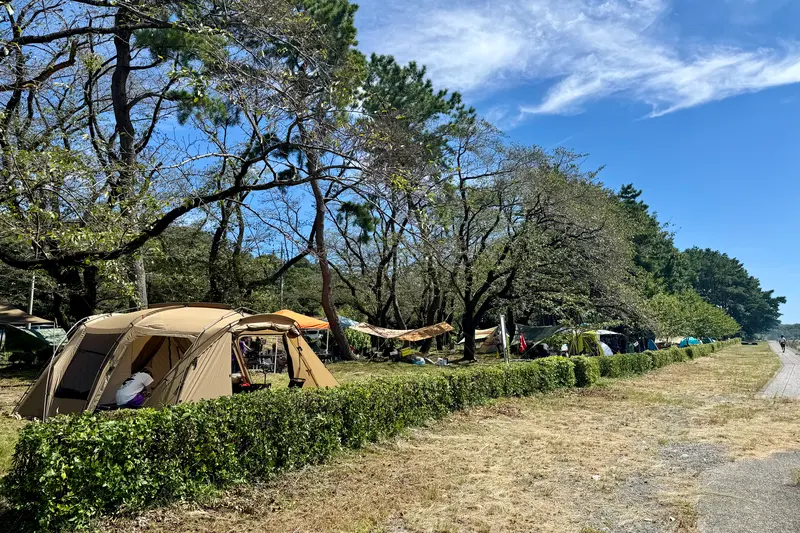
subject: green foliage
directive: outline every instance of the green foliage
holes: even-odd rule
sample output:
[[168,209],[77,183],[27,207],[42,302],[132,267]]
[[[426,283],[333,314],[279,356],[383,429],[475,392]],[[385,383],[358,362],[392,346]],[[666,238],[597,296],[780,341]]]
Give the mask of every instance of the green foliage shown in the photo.
[[667,338],[690,336],[701,338],[725,338],[735,335],[740,329],[739,324],[721,308],[708,303],[695,292],[688,290],[676,295],[660,293],[656,295],[648,302],[656,323],[654,328],[658,337]]
[[630,183],[622,186],[617,196],[625,210],[632,233],[631,238],[634,245],[634,262],[640,270],[640,276],[647,281],[643,288],[647,296],[651,296],[661,291],[678,292],[690,287],[690,278],[686,259],[674,245],[674,235],[665,224],[660,223],[654,213],[650,212],[649,206],[639,199],[642,193]]
[[344,332],[350,346],[357,352],[370,348],[371,344],[371,338],[368,334],[348,328]]
[[785,297],[776,297],[771,290],[762,290],[759,280],[749,274],[742,264],[738,260],[718,251],[706,249],[693,248],[685,252],[692,271],[694,289],[704,300],[723,309],[740,324],[744,335],[753,335],[768,331],[777,325],[780,315],[779,306],[786,301]]
[[579,356],[571,358],[575,366],[576,387],[589,387],[598,381],[601,377],[600,358],[596,357]]
[[779,324],[765,334],[764,338],[768,340],[778,340],[782,335],[789,339],[800,339],[800,324]]
[[653,367],[652,362],[652,358],[647,353],[643,352],[644,353],[620,354],[600,358],[600,372],[603,377],[609,377],[613,378],[624,377],[640,374],[648,371]]

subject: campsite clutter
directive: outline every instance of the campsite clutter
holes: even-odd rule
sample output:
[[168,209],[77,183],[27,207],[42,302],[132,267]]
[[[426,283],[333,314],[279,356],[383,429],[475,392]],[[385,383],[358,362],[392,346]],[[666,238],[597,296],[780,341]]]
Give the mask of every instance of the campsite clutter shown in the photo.
[[[621,333],[609,330],[582,330],[552,326],[501,325],[476,332],[486,364],[454,365],[443,351],[430,357],[414,344],[454,332],[446,321],[416,329],[394,330],[350,320],[341,324],[353,335],[372,339],[370,347],[391,348],[397,359],[423,367],[446,367],[415,371],[403,378],[374,379],[364,384],[340,385],[312,348],[306,336],[329,357],[325,341],[331,326],[325,321],[286,310],[271,314],[253,314],[216,304],[157,304],[141,310],[88,317],[72,328],[13,412],[19,416],[48,422],[26,425],[19,439],[13,469],[5,481],[16,507],[28,509],[43,529],[61,529],[116,510],[144,508],[167,497],[192,496],[211,486],[222,487],[241,480],[244,473],[257,480],[289,468],[317,463],[343,447],[355,447],[444,414],[502,396],[526,395],[562,387],[589,386],[602,377],[624,377],[712,353],[720,344],[705,344],[693,337],[677,340],[686,347],[641,351],[656,344],[654,339],[629,341]],[[289,388],[244,394],[272,387],[270,383],[254,383],[252,368],[276,372],[285,365]],[[129,484],[126,462],[134,461],[146,485]],[[545,357],[564,345],[566,357]],[[492,365],[490,359],[502,357],[506,364]],[[520,362],[511,364],[512,349]]]
[[[45,419],[56,414],[92,412],[117,408],[115,400],[120,389],[136,379],[148,383],[135,392],[147,395],[137,400],[136,407],[160,407],[256,390],[270,384],[255,384],[248,369],[256,367],[275,372],[286,367],[290,386],[305,388],[337,386],[337,382],[304,337],[309,336],[321,347],[320,332],[325,332],[323,359],[329,360],[329,322],[284,309],[273,314],[249,314],[216,304],[156,304],[144,310],[88,317],[75,326],[14,411],[21,417]],[[608,330],[579,331],[553,326],[515,325],[514,331],[503,339],[502,326],[476,331],[476,339],[481,341],[478,353],[499,355],[509,345],[523,358],[545,357],[555,353],[559,335],[568,335],[567,355],[607,356],[644,347],[644,343],[629,344],[621,333]],[[416,350],[411,344],[452,332],[454,327],[445,322],[415,329],[395,330],[344,319],[343,323],[352,331],[376,339],[375,344],[397,360],[404,359],[416,365],[448,366],[450,359],[440,356],[435,362]],[[37,322],[43,320],[13,309],[5,311],[8,321]],[[700,345],[701,341],[689,336],[679,342],[680,347]],[[37,350],[52,349],[51,345],[29,333],[39,344]],[[406,348],[396,351],[394,341],[406,344]],[[136,378],[143,371],[153,379]],[[10,338],[14,339],[18,330],[10,329]],[[652,349],[652,340],[645,344]]]

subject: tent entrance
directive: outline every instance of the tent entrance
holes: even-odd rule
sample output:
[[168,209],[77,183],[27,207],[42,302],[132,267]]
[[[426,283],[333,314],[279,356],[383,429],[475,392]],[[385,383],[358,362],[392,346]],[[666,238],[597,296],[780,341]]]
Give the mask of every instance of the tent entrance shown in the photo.
[[116,400],[116,392],[126,379],[135,373],[146,369],[150,371],[154,379],[152,389],[156,387],[179,362],[191,345],[192,340],[184,337],[178,337],[154,335],[135,338],[127,347],[119,363],[114,370],[109,381],[100,398],[99,405],[113,404]]
[[246,365],[248,369],[256,368],[261,370],[265,373],[278,373],[287,367],[288,354],[283,334],[271,334],[244,332],[235,339]]

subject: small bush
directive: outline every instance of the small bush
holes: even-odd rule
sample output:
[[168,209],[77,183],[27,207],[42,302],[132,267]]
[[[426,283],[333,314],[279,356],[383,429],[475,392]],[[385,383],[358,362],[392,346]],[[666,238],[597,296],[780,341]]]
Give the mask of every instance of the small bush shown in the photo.
[[601,377],[600,360],[598,357],[590,357],[581,356],[571,358],[574,364],[574,369],[576,380],[576,386],[581,387],[589,387],[598,381]]

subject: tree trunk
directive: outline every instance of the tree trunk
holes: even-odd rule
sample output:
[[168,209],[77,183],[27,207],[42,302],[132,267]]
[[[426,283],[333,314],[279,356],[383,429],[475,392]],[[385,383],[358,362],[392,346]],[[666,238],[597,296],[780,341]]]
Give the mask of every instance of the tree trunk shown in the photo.
[[98,270],[97,266],[88,266],[84,267],[72,267],[65,269],[60,269],[56,272],[49,272],[59,284],[66,288],[68,295],[67,301],[68,305],[66,316],[63,315],[63,325],[67,328],[78,320],[95,314],[97,302]]
[[340,354],[343,359],[350,360],[354,359],[349,343],[341,327],[332,297],[332,274],[328,260],[324,234],[325,212],[325,200],[317,180],[312,180],[311,185],[316,205],[316,212],[314,220],[317,258],[319,263],[322,280],[322,288],[321,303]]
[[220,222],[213,236],[209,252],[208,274],[209,276],[209,292],[207,298],[209,302],[222,302],[224,298],[223,270],[220,266],[219,259],[222,247],[228,228],[230,212],[226,201],[221,204],[221,215]]
[[134,272],[135,294],[138,305],[142,308],[147,308],[149,304],[148,297],[147,288],[146,269],[144,259],[142,256],[135,257],[133,262]]
[[[441,304],[441,290],[435,279],[433,285],[433,296],[427,307],[426,313],[424,319],[423,327],[433,324],[440,310]],[[432,337],[424,340],[420,350],[423,354],[427,354],[430,350],[433,341]],[[436,338],[437,345],[437,349],[441,351],[441,336]]]
[[470,314],[465,313],[464,317],[462,319],[462,328],[465,341],[464,342],[464,350],[463,361],[476,361],[476,341],[475,337],[476,333],[476,326]]

